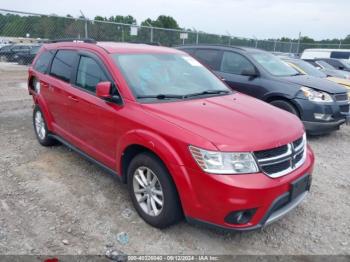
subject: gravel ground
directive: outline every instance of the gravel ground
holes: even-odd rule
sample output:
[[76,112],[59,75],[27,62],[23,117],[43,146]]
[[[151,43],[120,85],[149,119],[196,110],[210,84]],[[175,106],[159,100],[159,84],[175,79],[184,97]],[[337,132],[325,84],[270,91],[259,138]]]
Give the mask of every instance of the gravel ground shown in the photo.
[[36,140],[32,126],[32,101],[26,89],[26,67],[10,64],[0,63],[0,236],[0,254],[105,254],[107,248],[115,248],[127,254],[350,254],[350,127],[344,126],[341,130],[326,136],[309,138],[310,143],[315,152],[317,160],[314,172],[312,191],[304,203],[282,220],[259,231],[245,233],[225,234],[187,224],[183,222],[165,230],[159,230],[146,225],[134,211],[125,186],[112,177],[63,146],[47,148],[41,147]]

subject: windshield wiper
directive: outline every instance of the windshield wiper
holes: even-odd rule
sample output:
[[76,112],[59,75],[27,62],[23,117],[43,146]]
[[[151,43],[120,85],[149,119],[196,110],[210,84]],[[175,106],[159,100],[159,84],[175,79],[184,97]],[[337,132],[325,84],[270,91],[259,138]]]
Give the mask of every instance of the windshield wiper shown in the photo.
[[195,93],[189,94],[182,96],[185,98],[204,95],[210,94],[208,95],[213,94],[226,94],[231,92],[227,90],[206,90],[206,91]]
[[159,94],[157,95],[143,95],[137,96],[138,99],[151,98],[162,100],[165,99],[183,99],[184,96],[180,95],[168,94]]

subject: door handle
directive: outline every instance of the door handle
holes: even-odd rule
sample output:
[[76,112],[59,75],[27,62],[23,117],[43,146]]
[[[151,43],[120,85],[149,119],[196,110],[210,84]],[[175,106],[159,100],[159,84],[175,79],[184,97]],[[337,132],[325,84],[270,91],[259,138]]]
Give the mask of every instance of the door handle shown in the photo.
[[78,102],[79,101],[76,97],[72,96],[68,96],[69,99],[75,102]]

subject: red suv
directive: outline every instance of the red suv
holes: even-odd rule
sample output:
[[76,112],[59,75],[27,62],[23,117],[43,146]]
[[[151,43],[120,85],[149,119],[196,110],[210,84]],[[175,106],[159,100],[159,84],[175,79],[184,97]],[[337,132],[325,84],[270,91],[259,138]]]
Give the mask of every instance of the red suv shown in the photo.
[[50,146],[59,141],[100,166],[128,185],[131,198],[138,213],[145,221],[155,227],[162,228],[173,224],[184,217],[189,221],[224,229],[241,230],[256,229],[277,220],[298,205],[309,192],[314,156],[307,144],[303,126],[297,117],[263,102],[231,90],[207,68],[184,52],[168,48],[139,44],[99,42],[60,42],[43,45],[29,70],[29,91],[34,101],[33,123],[38,141],[44,146]]

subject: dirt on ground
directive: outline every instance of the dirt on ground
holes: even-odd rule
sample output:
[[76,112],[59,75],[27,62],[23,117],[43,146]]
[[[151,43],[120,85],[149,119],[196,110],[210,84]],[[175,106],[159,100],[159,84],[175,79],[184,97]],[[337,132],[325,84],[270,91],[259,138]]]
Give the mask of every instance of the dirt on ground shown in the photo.
[[32,100],[26,88],[27,67],[13,64],[0,63],[0,254],[85,254],[97,254],[104,255],[107,249],[116,249],[128,254],[292,254],[350,254],[350,126],[344,126],[338,131],[326,136],[309,137],[309,142],[315,152],[316,160],[311,193],[300,206],[281,220],[261,230],[247,233],[221,233],[182,222],[165,230],[158,230],[145,223],[136,213],[129,198],[126,186],[99,168],[65,146],[43,147],[37,142],[32,125]]

